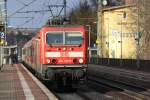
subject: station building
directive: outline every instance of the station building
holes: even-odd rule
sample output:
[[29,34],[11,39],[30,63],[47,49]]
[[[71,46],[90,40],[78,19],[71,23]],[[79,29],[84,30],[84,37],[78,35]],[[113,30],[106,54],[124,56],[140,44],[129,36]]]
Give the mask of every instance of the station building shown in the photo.
[[149,13],[147,10],[150,4],[149,2],[149,5],[145,5],[145,3],[149,0],[139,0],[137,3],[137,0],[126,0],[125,2],[126,4],[122,6],[108,7],[99,10],[98,15],[98,40],[100,41],[98,45],[99,49],[99,56],[102,58],[124,59],[137,59],[138,56],[141,59],[147,60],[150,59],[150,49],[149,42],[150,44],[149,37],[150,37],[149,28],[147,24],[150,23],[150,21],[148,22],[147,22],[150,17]]

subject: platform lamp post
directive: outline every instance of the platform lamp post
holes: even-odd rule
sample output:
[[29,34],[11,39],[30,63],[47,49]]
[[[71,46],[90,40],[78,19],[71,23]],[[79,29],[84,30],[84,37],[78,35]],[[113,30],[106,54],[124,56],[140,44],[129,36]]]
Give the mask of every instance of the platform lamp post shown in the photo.
[[[5,45],[6,41],[6,37],[7,23],[7,0],[2,0],[4,1],[1,0],[0,4],[1,2],[1,6],[3,4],[2,8],[3,6],[4,8],[3,7],[4,14],[1,15],[6,15],[1,17],[3,24],[2,22],[3,27],[0,37],[0,46],[1,44],[0,49],[0,54],[1,52],[0,57],[0,68],[2,66],[3,62],[3,48],[1,48]],[[2,11],[1,13],[3,13]],[[3,21],[3,19],[4,19],[4,20]]]
[[122,20],[123,14],[121,13],[117,14],[121,17],[120,20],[121,18],[120,24],[121,22],[120,26],[121,24],[120,31],[120,41],[118,41],[120,44],[120,66],[122,66],[122,41],[123,43],[122,39],[123,41],[122,36]]
[[140,18],[139,13],[140,13],[139,8],[139,0],[137,0],[137,31],[135,35],[136,47],[137,51],[136,49],[136,55],[137,59],[136,57],[137,61],[136,64],[138,69],[139,67],[140,69],[140,59],[139,54],[140,46],[140,42],[141,34],[139,28],[140,30],[139,21],[139,16]]
[[[102,9],[104,5],[107,5],[107,1],[105,0],[98,0],[98,6],[97,13],[98,11],[97,15],[98,19],[97,26],[97,40],[100,39],[98,42],[100,42],[100,45],[97,45],[97,56],[98,54],[97,61],[98,63],[98,56],[99,58],[100,56],[103,60],[103,54],[102,49],[103,51],[102,40]],[[104,61],[101,61],[101,65],[102,63]]]
[[5,32],[4,30],[5,36],[5,44],[3,45],[7,45],[7,41],[6,37],[7,31],[7,0],[4,0],[4,3],[5,7],[4,5],[5,9],[4,7],[5,11]]

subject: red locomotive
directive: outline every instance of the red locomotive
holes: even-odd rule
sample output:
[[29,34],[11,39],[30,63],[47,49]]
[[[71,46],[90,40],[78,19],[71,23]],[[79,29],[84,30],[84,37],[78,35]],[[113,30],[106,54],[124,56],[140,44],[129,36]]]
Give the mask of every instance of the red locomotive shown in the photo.
[[44,27],[40,29],[39,33],[28,42],[26,43],[22,49],[23,51],[22,57],[23,61],[31,67],[39,77],[45,80],[54,80],[58,83],[60,83],[64,85],[68,84],[68,82],[72,84],[77,83],[81,80],[85,79],[86,70],[87,66],[87,43],[88,43],[86,31],[84,27],[85,26],[78,25],[80,26],[74,25],[52,25],[48,26],[44,26]]

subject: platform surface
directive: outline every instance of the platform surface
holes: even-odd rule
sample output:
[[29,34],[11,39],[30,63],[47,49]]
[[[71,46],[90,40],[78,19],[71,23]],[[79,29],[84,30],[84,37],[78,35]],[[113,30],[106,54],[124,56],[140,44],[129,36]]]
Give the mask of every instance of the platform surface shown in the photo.
[[20,64],[14,64],[13,66],[11,65],[4,65],[4,66],[0,72],[0,100],[58,100],[53,93],[52,93],[37,79],[24,67]]

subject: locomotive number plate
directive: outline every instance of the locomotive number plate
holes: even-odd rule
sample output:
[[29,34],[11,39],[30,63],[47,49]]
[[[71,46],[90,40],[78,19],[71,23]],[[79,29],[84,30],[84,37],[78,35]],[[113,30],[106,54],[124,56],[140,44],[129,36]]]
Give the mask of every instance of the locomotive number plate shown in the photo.
[[60,53],[61,57],[68,57],[69,56],[68,52],[62,52]]

